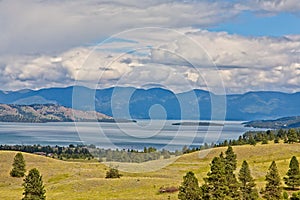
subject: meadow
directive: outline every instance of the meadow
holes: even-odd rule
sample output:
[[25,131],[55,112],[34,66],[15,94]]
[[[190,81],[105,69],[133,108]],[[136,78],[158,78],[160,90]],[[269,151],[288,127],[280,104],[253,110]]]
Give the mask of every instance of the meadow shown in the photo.
[[[193,171],[196,175],[201,185],[203,180],[210,168],[209,164],[214,156],[218,156],[221,152],[226,150],[226,146],[183,155],[166,167],[150,172],[141,172],[137,173],[121,172],[124,175],[119,179],[105,179],[106,172],[109,168],[109,164],[100,163],[96,160],[88,161],[63,161],[37,155],[23,153],[26,163],[26,169],[37,168],[42,175],[45,186],[47,199],[52,200],[62,199],[67,200],[108,199],[124,200],[141,199],[177,199],[178,192],[159,194],[159,188],[164,187],[179,186],[182,181],[182,177],[189,171]],[[267,170],[270,165],[272,160],[276,161],[281,178],[284,177],[288,169],[290,160],[293,155],[300,159],[300,143],[288,144],[281,143],[277,144],[258,144],[255,146],[246,145],[233,147],[234,152],[237,154],[238,166],[237,173],[243,160],[247,160],[249,164],[252,174],[256,181],[259,190],[264,187],[265,182],[264,180]],[[23,190],[22,186],[23,178],[13,178],[8,175],[16,152],[10,151],[0,151],[0,199],[11,200],[21,199]],[[147,167],[155,166],[159,161],[151,161],[143,164],[143,167]],[[127,164],[128,169],[135,167],[139,167],[138,164]],[[121,163],[114,163],[124,169]]]

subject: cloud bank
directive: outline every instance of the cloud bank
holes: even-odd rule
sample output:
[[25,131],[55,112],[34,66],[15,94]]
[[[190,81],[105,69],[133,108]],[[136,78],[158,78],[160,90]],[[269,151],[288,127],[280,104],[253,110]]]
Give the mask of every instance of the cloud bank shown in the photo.
[[[0,2],[0,24],[2,28],[0,35],[0,82],[2,90],[14,90],[26,88],[36,89],[46,87],[62,87],[75,84],[81,84],[92,87],[130,86],[139,87],[158,84],[178,92],[189,90],[195,88],[215,90],[223,86],[228,93],[240,93],[252,90],[279,90],[287,92],[299,91],[300,81],[300,35],[290,35],[279,37],[249,37],[221,32],[209,32],[204,29],[233,19],[244,11],[260,13],[275,14],[281,12],[289,12],[297,15],[300,8],[296,0],[252,1],[132,1],[45,1],[27,0],[29,1],[4,0]],[[141,28],[143,27],[166,27],[164,28]]]

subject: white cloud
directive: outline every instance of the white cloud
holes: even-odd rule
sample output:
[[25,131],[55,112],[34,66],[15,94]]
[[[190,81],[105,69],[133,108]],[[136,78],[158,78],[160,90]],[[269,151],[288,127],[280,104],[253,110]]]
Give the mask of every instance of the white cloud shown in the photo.
[[[83,84],[93,87],[98,84],[102,87],[107,87],[120,84],[126,86],[139,86],[147,84],[159,84],[170,88],[176,91],[182,91],[193,88],[208,89],[222,87],[223,81],[228,92],[244,92],[250,90],[281,90],[290,92],[298,90],[300,84],[299,78],[300,35],[293,35],[279,38],[265,37],[245,37],[224,32],[211,32],[195,28],[212,26],[231,19],[246,10],[271,13],[286,12],[297,13],[300,9],[300,5],[296,0],[254,1],[145,1],[129,0],[99,1],[95,0],[79,1],[42,1],[30,0],[26,1],[10,0],[1,0],[0,5],[0,79],[1,89],[8,90],[26,88],[31,88],[35,89],[45,87],[74,85],[76,80]],[[114,34],[112,39],[94,49],[92,45]],[[172,29],[158,28],[140,28],[153,26],[169,27]],[[215,71],[214,64],[218,65],[220,70]],[[125,31],[132,28],[139,28],[135,30]]]
[[100,1],[92,0],[82,1],[78,0],[72,1],[42,1],[30,0],[26,1],[16,0],[4,0],[0,2],[0,23],[1,27],[0,40],[0,54],[7,53],[27,53],[56,52],[92,42],[100,41],[113,34],[132,28],[151,26],[174,27],[195,26],[206,27],[223,21],[231,18],[240,12],[234,9],[232,4],[224,2],[196,1],[187,2],[183,1],[120,1]]
[[[283,38],[255,37],[251,38],[228,34],[224,32],[211,32],[192,29],[179,29],[180,33],[167,29],[150,29],[150,28],[126,33],[116,36],[120,39],[95,47],[80,47],[71,49],[55,56],[40,55],[34,56],[7,57],[1,61],[0,70],[2,89],[38,88],[50,86],[65,86],[79,83],[91,87],[109,87],[114,85],[139,87],[143,85],[158,84],[177,92],[197,88],[213,90],[222,87],[223,82],[227,91],[231,93],[242,92],[253,90],[280,90],[290,92],[298,90],[300,83],[299,77],[300,73],[299,59],[300,41],[298,36],[288,36]],[[217,71],[214,63],[219,67]]]
[[291,12],[296,14],[298,12],[299,14],[300,6],[299,1],[297,0],[249,0],[245,5],[245,2],[241,2],[241,3],[240,7],[244,9],[251,10],[269,12],[273,13],[282,12]]

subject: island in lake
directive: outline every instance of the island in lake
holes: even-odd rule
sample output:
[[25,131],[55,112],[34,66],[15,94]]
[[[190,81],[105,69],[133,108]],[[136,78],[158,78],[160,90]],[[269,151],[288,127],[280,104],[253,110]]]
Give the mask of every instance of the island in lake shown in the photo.
[[172,123],[172,125],[176,125],[189,126],[223,126],[225,125],[220,123],[204,122],[175,122],[177,123]]

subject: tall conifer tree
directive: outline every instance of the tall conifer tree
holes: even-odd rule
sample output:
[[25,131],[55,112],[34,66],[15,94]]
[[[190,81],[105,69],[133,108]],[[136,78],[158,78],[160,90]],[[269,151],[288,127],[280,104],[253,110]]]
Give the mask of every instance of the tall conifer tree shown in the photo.
[[256,185],[253,178],[252,178],[248,163],[245,161],[243,161],[241,169],[240,169],[238,177],[241,183],[240,189],[241,191],[241,195],[243,200],[254,200],[258,199],[258,193],[256,188],[255,187]]
[[299,164],[297,159],[294,155],[291,160],[289,165],[289,169],[286,175],[288,176],[286,177],[284,177],[285,183],[287,185],[293,189],[294,189],[299,186],[300,186],[300,175]]
[[282,190],[281,185],[281,180],[278,171],[275,161],[273,161],[269,168],[269,169],[266,176],[266,186],[264,190],[262,191],[263,197],[267,199],[268,200],[274,200],[281,199],[281,194]]
[[183,177],[183,181],[179,189],[178,199],[183,200],[200,200],[201,198],[200,189],[198,184],[198,180],[195,176],[193,172],[189,171],[191,172],[187,172],[187,174]]
[[45,194],[46,192],[43,184],[42,177],[39,172],[36,168],[34,168],[30,170],[28,175],[25,177],[23,185],[24,187],[24,192],[23,194],[24,196],[22,200],[45,200],[46,198]]
[[230,146],[229,145],[225,153],[225,175],[227,184],[229,188],[228,192],[228,196],[232,198],[232,199],[236,199],[238,200],[240,199],[239,184],[234,173],[237,167],[237,157],[233,150],[234,149]]
[[13,177],[22,177],[24,176],[26,171],[25,166],[26,166],[24,158],[22,154],[22,152],[21,154],[20,152],[16,154],[14,158],[13,167],[11,171],[10,170],[10,175]]
[[219,157],[214,157],[211,163],[211,169],[209,173],[208,172],[208,177],[204,179],[206,183],[205,185],[206,187],[206,192],[209,193],[209,199],[215,200],[224,199],[227,195],[228,197],[229,188],[227,184],[225,173],[225,159],[223,155],[223,153],[221,153]]

